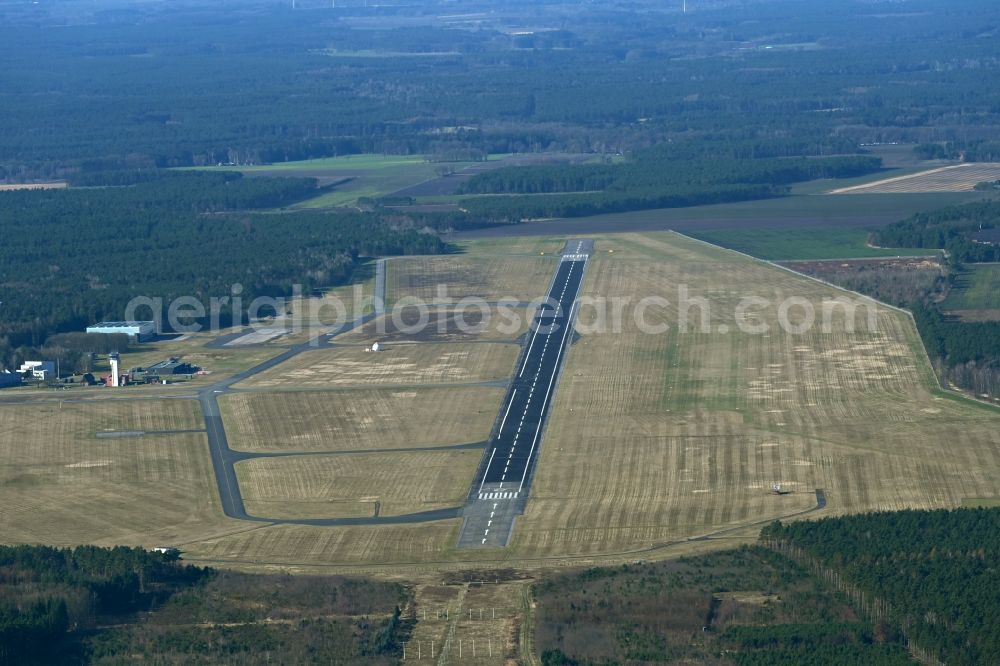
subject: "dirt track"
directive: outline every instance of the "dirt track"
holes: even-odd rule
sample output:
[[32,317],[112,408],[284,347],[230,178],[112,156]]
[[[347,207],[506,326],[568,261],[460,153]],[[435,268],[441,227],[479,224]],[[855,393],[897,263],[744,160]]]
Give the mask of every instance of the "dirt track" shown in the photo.
[[34,190],[49,189],[62,189],[67,187],[67,182],[59,182],[8,184],[0,184],[0,191]]

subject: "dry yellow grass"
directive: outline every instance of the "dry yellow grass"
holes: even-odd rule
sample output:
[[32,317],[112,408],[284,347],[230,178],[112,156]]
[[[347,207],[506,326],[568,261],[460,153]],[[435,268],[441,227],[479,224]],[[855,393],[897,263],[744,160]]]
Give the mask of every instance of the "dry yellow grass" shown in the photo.
[[[91,434],[101,427],[125,428],[194,404],[177,401],[135,403],[124,416],[114,406],[102,422],[92,403],[62,406],[71,412],[59,417],[57,405],[1,407],[4,479],[0,493],[5,532],[12,541],[183,542],[189,560],[252,567],[370,570],[470,567],[497,559],[525,567],[601,564],[617,559],[668,555],[675,550],[638,554],[657,544],[677,542],[676,552],[699,552],[752,539],[759,523],[811,508],[816,487],[826,490],[826,515],[903,507],[955,507],[968,498],[1000,495],[1000,419],[996,412],[937,392],[911,320],[895,310],[879,308],[876,328],[848,331],[839,309],[829,329],[790,335],[774,327],[777,301],[791,295],[814,301],[844,293],[766,264],[672,234],[602,236],[586,277],[584,293],[594,296],[664,296],[672,304],[649,309],[649,321],[670,323],[672,329],[661,335],[640,334],[627,311],[621,333],[587,331],[596,314],[590,306],[580,310],[582,337],[567,354],[526,515],[517,520],[510,551],[456,551],[459,519],[412,525],[329,527],[245,524],[219,518],[203,435],[98,441]],[[236,394],[222,399],[234,443],[272,440],[283,423],[305,450],[317,450],[337,432],[345,443],[377,439],[389,448],[407,443],[404,424],[372,424],[408,401],[395,393],[417,393],[405,411],[426,413],[427,437],[412,435],[419,446],[462,440],[463,427],[489,428],[499,390],[484,389],[474,401],[463,387],[436,404],[431,395],[454,387],[396,389],[391,384],[443,384],[508,378],[517,353],[516,346],[484,343],[392,344],[385,353],[371,354],[352,347],[307,352],[252,382],[283,389],[307,386],[332,390]],[[248,509],[303,516],[368,515],[377,499],[381,515],[459,504],[469,486],[480,451],[471,450],[455,459],[453,452],[385,453],[292,457],[239,463]],[[710,302],[709,331],[678,332],[678,286]],[[754,311],[773,329],[766,335],[743,334],[734,327],[734,306],[745,295],[772,300]],[[725,539],[689,543],[686,538],[731,528]],[[791,492],[779,497],[768,492],[775,481]],[[194,414],[167,419],[179,423],[199,423]],[[322,413],[325,399],[341,406]],[[106,460],[112,465],[66,467]],[[695,306],[689,314],[696,325],[700,312]],[[446,260],[469,262],[471,255]]]
[[[339,517],[358,515],[358,504],[369,506],[374,513],[374,504],[379,503],[379,515],[397,515],[461,505],[466,497],[470,481],[482,454],[478,448],[444,451],[295,456],[250,460],[237,463],[236,468],[244,498],[256,502],[274,502],[298,515],[265,514],[274,518]],[[336,514],[337,508],[345,508],[346,514]]]
[[519,352],[518,345],[494,343],[470,343],[389,344],[382,352],[367,352],[363,346],[331,348],[305,352],[274,368],[243,382],[238,386],[249,388],[323,388],[357,386],[397,386],[450,383],[470,383],[508,379]]
[[313,338],[332,328],[351,322],[357,317],[372,311],[373,278],[357,283],[327,290],[321,296],[292,299],[287,309],[291,312],[284,321],[284,326],[290,330],[274,342],[284,345],[298,344]]
[[492,302],[503,298],[524,301],[544,297],[558,260],[549,254],[520,256],[475,254],[471,255],[423,257],[397,259],[389,262],[387,272],[387,301],[394,304],[403,298],[416,298],[426,302],[434,302],[445,296],[456,299],[475,296]]
[[[480,256],[484,255],[493,256],[504,255],[515,256],[519,255],[528,256],[547,256],[557,254],[564,245],[566,239],[562,237],[530,236],[500,236],[491,238],[482,238],[474,240],[456,241],[455,245],[465,252],[472,256]],[[502,275],[500,279],[508,279]]]
[[359,566],[363,568],[387,564],[440,561],[444,552],[456,542],[461,522],[460,518],[421,524],[385,526],[354,526],[331,528],[291,525],[266,525],[235,534],[200,540],[185,547],[185,558],[190,561],[213,562],[252,567],[312,567],[312,571],[329,571],[329,567]]
[[95,433],[110,430],[118,431],[188,429],[204,427],[193,400],[138,401],[103,400],[94,402],[15,405],[0,405],[0,519],[4,542],[36,542],[66,545],[83,543],[163,545],[220,532],[226,525],[220,511],[205,436],[198,433],[155,435],[133,438],[97,438]]
[[[829,333],[818,327],[800,335],[785,333],[775,325],[777,302],[791,295],[816,303],[842,293],[776,268],[676,236],[652,235],[606,238],[588,271],[585,293],[609,296],[664,296],[672,305],[650,311],[673,327],[664,335],[643,334],[628,316],[622,334],[596,333],[585,336],[570,353],[555,403],[527,513],[517,524],[513,545],[520,556],[621,551],[779,517],[814,506],[814,488],[825,488],[829,514],[910,507],[954,507],[966,496],[987,495],[1000,484],[1000,421],[996,413],[936,395],[911,321],[903,314],[881,306],[874,331],[859,320],[855,332],[848,332],[841,309],[833,315]],[[687,285],[690,297],[704,297],[710,304],[710,331],[678,331],[678,285]],[[746,295],[770,299],[773,306],[758,310],[773,330],[761,336],[739,332],[733,322],[736,303]],[[593,322],[593,310],[581,310],[581,324]],[[790,493],[779,497],[769,492],[774,482]],[[688,312],[694,325],[701,324],[697,306]]]
[[[483,387],[443,388],[420,388],[410,390],[375,389],[319,392],[259,393],[235,393],[220,397],[230,448],[248,451],[334,451],[423,447],[482,441],[488,437],[504,393],[503,389]],[[461,405],[462,419],[454,418],[457,405]]]
[[475,340],[482,341],[515,341],[527,331],[534,309],[529,302],[520,303],[511,301],[502,305],[496,304],[440,307],[434,306],[423,308],[416,306],[399,307],[394,313],[371,320],[363,326],[337,338],[339,344],[365,344],[369,346],[376,341],[382,344],[405,342],[458,342]]

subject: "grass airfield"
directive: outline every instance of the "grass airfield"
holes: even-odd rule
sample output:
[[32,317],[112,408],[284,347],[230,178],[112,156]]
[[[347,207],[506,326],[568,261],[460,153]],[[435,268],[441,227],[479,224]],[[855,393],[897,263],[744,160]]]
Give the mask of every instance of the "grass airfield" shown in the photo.
[[[180,545],[189,561],[252,568],[397,572],[498,565],[529,568],[662,557],[753,541],[760,524],[815,508],[817,488],[825,492],[827,507],[803,517],[911,507],[957,507],[969,499],[1000,496],[1000,413],[938,390],[912,322],[905,313],[879,306],[875,330],[848,329],[842,309],[834,312],[828,329],[791,334],[778,330],[776,303],[791,295],[815,304],[844,292],[767,264],[672,233],[600,235],[582,288],[586,298],[662,296],[671,304],[647,309],[647,321],[670,326],[663,334],[642,333],[626,308],[620,332],[595,330],[599,308],[587,303],[579,311],[579,338],[568,354],[549,421],[526,514],[517,521],[510,549],[469,552],[454,549],[461,519],[399,525],[314,526],[240,522],[222,516],[196,401],[181,394],[143,390],[146,400],[119,400],[128,393],[101,393],[81,402],[45,398],[0,405],[0,503],[5,533],[11,542]],[[442,336],[427,341],[398,339],[376,356],[362,350],[378,335],[361,330],[341,347],[309,351],[244,383],[220,402],[233,449],[286,455],[236,463],[248,510],[274,518],[392,515],[461,504],[482,450],[460,447],[486,438],[516,360],[516,335]],[[389,261],[389,301],[433,293],[437,275],[453,295],[526,298],[544,294],[559,239],[540,237],[463,242],[464,255]],[[678,286],[711,305],[707,330],[679,331]],[[735,305],[746,296],[769,299],[771,306],[754,309],[757,322],[772,326],[767,334],[742,333],[734,323]],[[134,438],[97,437],[97,431],[163,431]],[[280,344],[230,352],[257,355]],[[772,495],[771,484],[780,482],[788,494]]]

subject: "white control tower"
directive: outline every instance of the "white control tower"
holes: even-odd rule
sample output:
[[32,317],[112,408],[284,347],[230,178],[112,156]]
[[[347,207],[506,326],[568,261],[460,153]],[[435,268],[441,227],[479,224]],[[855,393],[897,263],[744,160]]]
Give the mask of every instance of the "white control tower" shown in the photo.
[[113,387],[120,387],[120,377],[119,362],[120,358],[118,352],[112,352],[109,357],[111,369],[110,386]]

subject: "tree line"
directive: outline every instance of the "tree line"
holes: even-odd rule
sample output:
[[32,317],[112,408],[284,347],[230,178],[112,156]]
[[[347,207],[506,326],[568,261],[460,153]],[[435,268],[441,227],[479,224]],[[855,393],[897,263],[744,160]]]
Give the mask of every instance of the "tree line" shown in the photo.
[[767,198],[784,195],[788,184],[805,180],[856,176],[881,169],[881,159],[869,156],[846,156],[826,158],[774,158],[736,159],[691,157],[692,150],[663,146],[642,151],[626,163],[616,164],[508,167],[478,174],[462,185],[462,192],[501,195],[461,199],[460,205],[472,215],[500,221],[518,221],[529,218],[572,217],[645,209],[692,206]]
[[461,185],[459,194],[531,194],[604,190],[626,192],[638,190],[663,189],[680,186],[757,185],[777,186],[821,178],[840,178],[864,175],[882,168],[882,159],[870,156],[845,156],[830,158],[769,158],[741,159],[731,156],[721,158],[692,156],[690,150],[678,150],[671,145],[640,151],[625,164],[557,165],[507,167],[478,174]]
[[[136,295],[163,299],[164,309],[172,298],[192,295],[207,304],[210,297],[227,297],[238,283],[245,304],[260,295],[290,296],[293,285],[302,285],[304,292],[347,282],[363,257],[406,254],[436,254],[448,249],[437,235],[422,230],[437,223],[434,219],[383,211],[364,213],[358,211],[262,213],[255,208],[286,205],[316,190],[311,179],[243,178],[238,174],[158,172],[155,176],[143,175],[132,185],[95,186],[95,182],[122,183],[132,176],[105,176],[82,189],[0,192],[0,227],[4,228],[0,254],[0,351],[42,345],[52,334],[80,330],[96,321],[122,318],[126,304]],[[243,316],[223,308],[226,318]]]
[[975,242],[971,237],[975,232],[996,227],[1000,222],[1000,202],[989,200],[957,206],[952,206],[929,212],[919,213],[899,222],[881,228],[874,232],[873,238],[876,243],[884,247],[895,247],[945,249],[952,264],[993,262],[1000,261],[1000,246]]
[[395,664],[402,655],[401,644],[407,639],[414,623],[400,613],[410,597],[401,585],[365,579],[325,576],[251,575],[185,565],[176,552],[158,553],[139,548],[82,546],[71,548],[0,546],[0,663],[24,665],[143,662],[171,664],[206,663],[334,663]]

